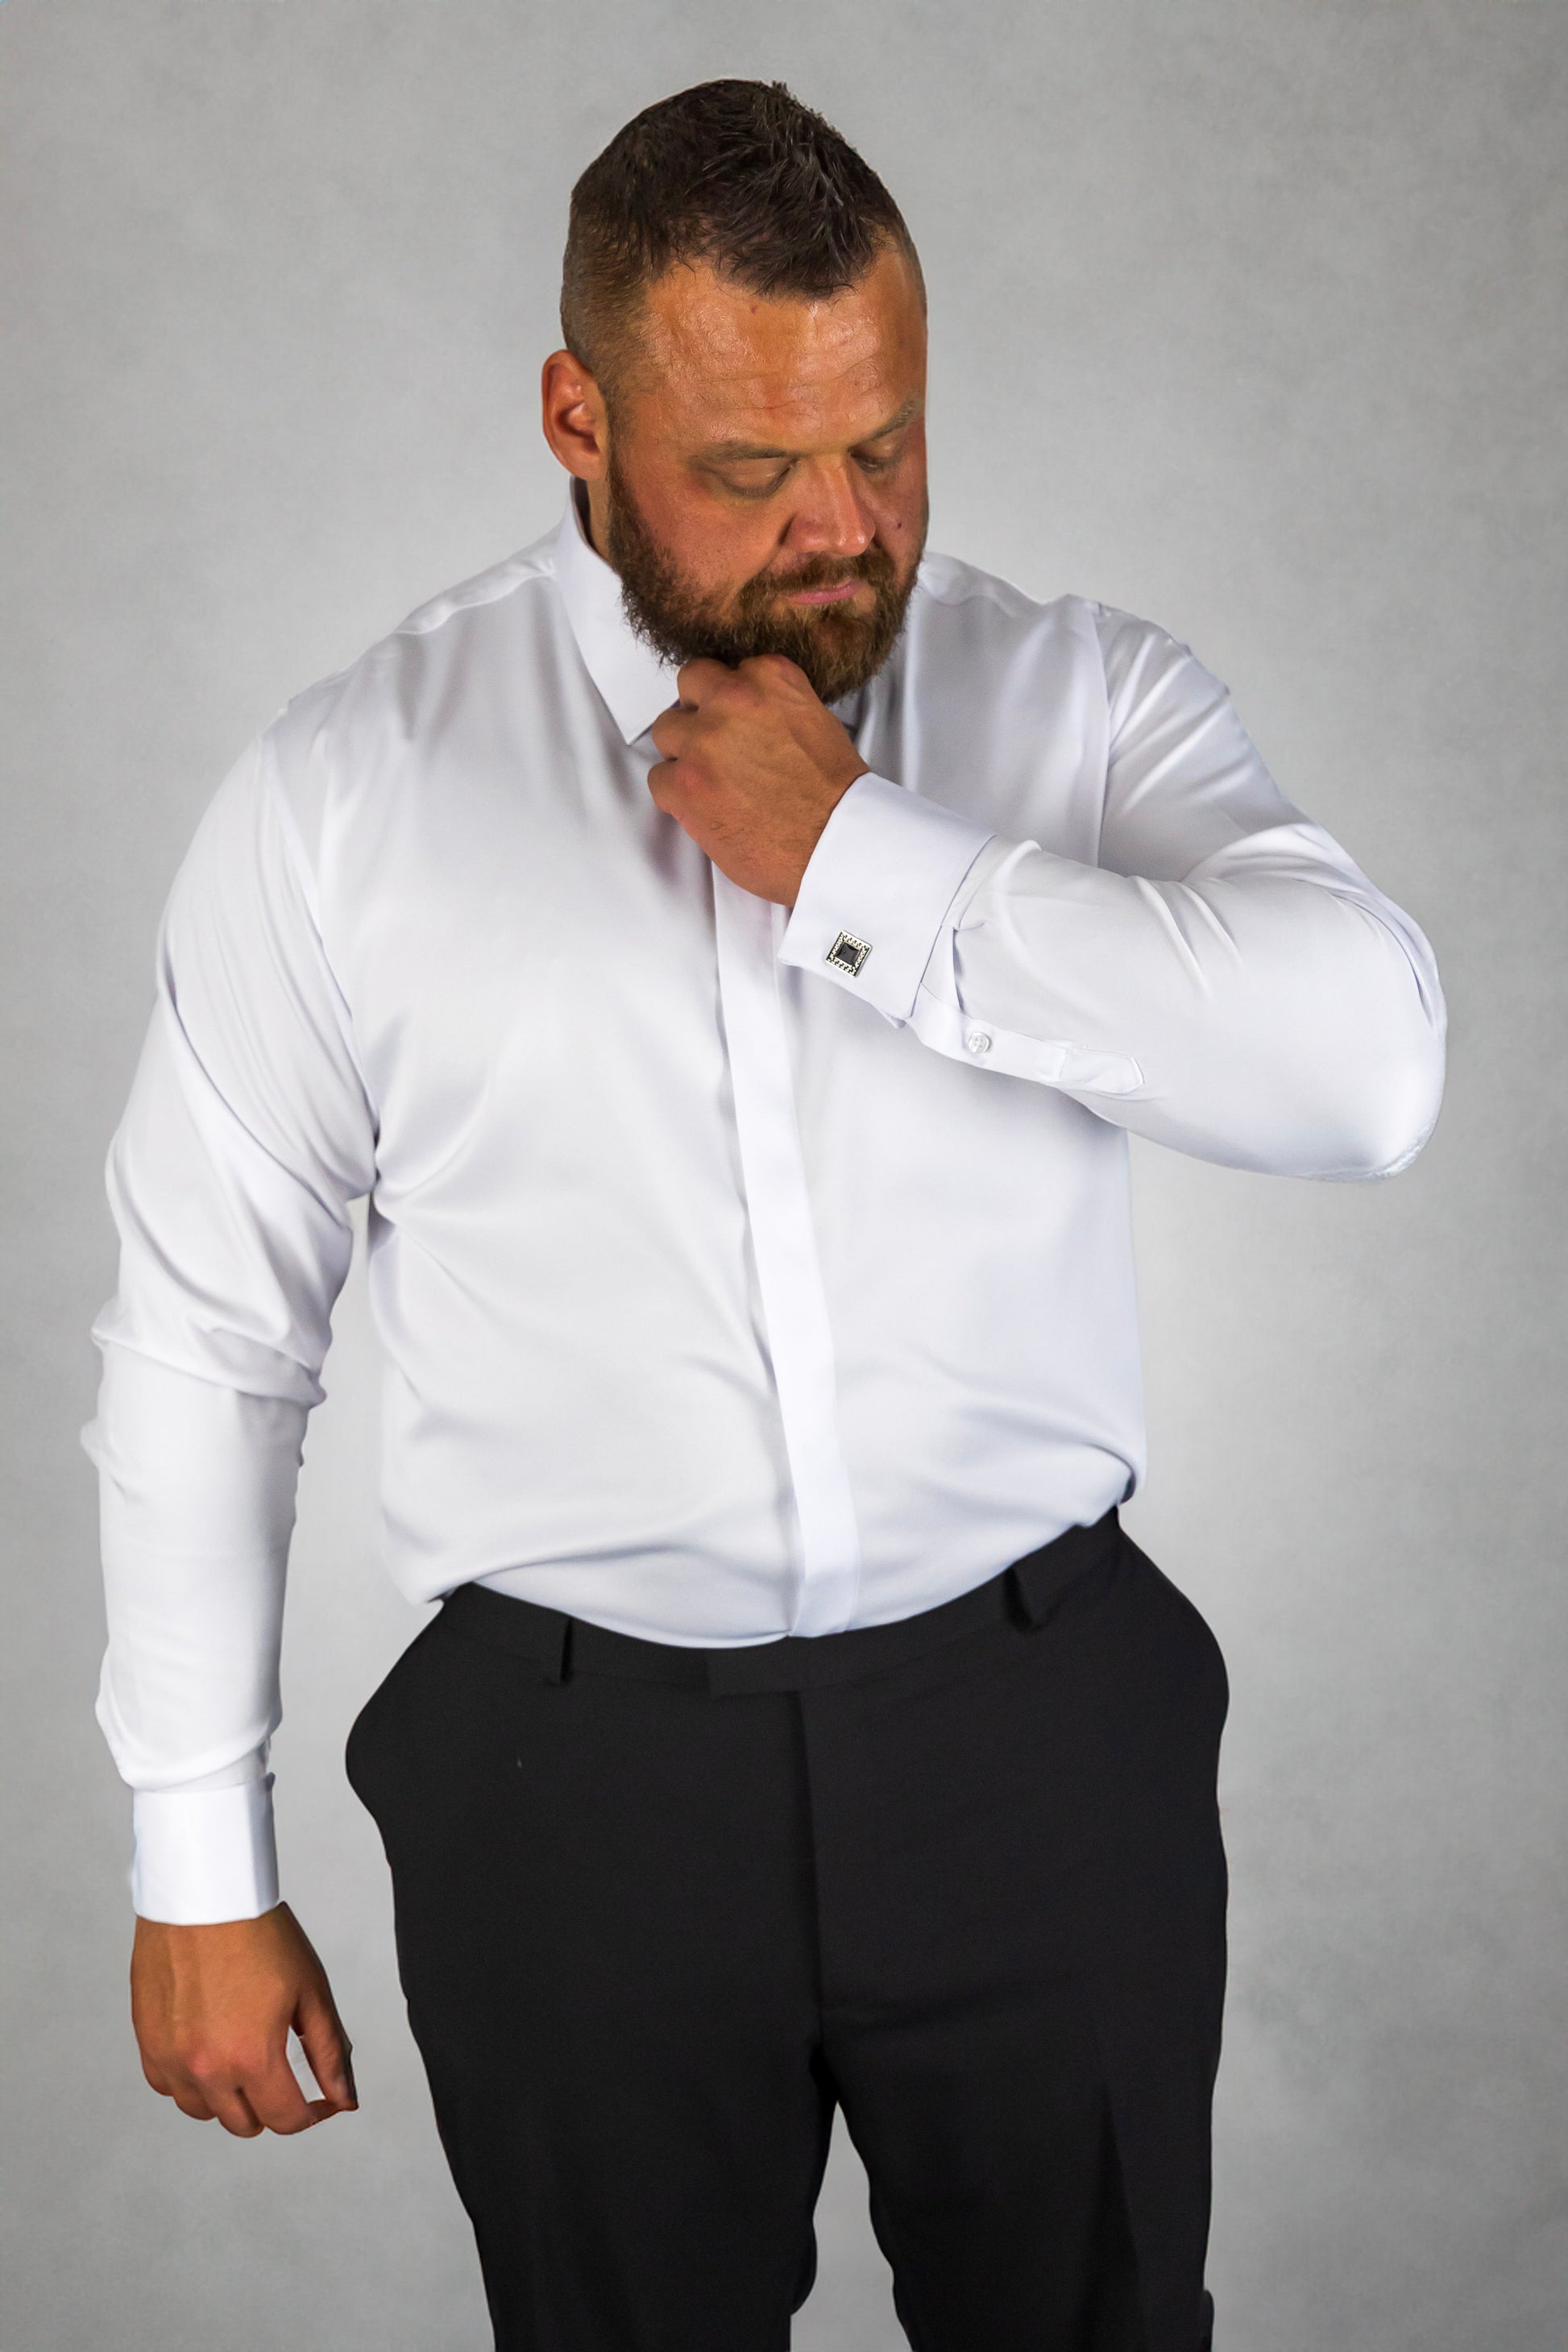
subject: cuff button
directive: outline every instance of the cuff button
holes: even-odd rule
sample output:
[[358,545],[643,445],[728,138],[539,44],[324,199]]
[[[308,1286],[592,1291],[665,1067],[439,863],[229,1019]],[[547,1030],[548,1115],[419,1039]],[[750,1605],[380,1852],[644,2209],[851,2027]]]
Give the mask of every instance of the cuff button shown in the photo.
[[994,1040],[989,1033],[979,1029],[968,1031],[963,1041],[967,1052],[975,1057],[984,1057],[991,1049]]

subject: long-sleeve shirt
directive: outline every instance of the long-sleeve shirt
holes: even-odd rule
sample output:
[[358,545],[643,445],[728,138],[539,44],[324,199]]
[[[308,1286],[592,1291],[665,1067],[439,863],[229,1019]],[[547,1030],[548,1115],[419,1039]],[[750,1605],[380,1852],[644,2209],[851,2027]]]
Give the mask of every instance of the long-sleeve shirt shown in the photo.
[[1145,1462],[1129,1206],[1129,1131],[1231,1167],[1344,1180],[1392,1175],[1421,1149],[1441,1098],[1445,1008],[1424,935],[1272,781],[1219,681],[1161,627],[1072,595],[1042,604],[958,560],[927,554],[892,657],[838,712],[869,768],[834,808],[791,912],[741,891],[650,799],[651,723],[676,698],[673,672],[635,635],[572,499],[558,530],[420,609],[347,667],[296,696],[242,752],[201,817],[162,920],[152,1024],[107,1170],[121,1249],[118,1293],[95,1323],[103,1381],[84,1442],[99,1465],[109,1633],[98,1715],[136,1811],[132,1899],[145,1916],[191,1921],[254,1916],[277,1901],[268,1764],[295,1481],[361,1197],[367,1199],[369,1292],[383,1359],[382,1540],[391,1575],[416,1602],[473,1579],[606,1627],[677,1644],[748,1644],[889,1622],[942,1602],[1132,1493]]

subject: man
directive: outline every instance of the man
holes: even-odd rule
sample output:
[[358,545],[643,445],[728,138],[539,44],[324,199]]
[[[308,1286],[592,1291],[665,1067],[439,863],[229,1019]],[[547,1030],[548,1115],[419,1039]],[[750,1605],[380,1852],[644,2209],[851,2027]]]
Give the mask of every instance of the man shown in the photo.
[[[499,2346],[563,2352],[777,2352],[812,2276],[811,2216],[836,2105],[863,2155],[903,2325],[918,2352],[1199,2352],[1226,1896],[1214,1784],[1226,1679],[1210,1632],[1118,1526],[1143,1463],[1127,1192],[1129,1131],[1226,1165],[1354,1180],[1403,1168],[1430,1131],[1441,1093],[1443,1000],[1422,934],[1273,783],[1216,680],[1160,628],[1072,596],[1044,606],[965,564],[925,555],[925,290],[902,217],[865,163],[782,87],[721,80],[648,109],[586,171],[574,194],[559,350],[543,366],[543,430],[573,481],[559,530],[444,597],[281,712],[234,767],[203,819],[165,912],[154,1019],[109,1171],[123,1251],[97,1422],[110,1627],[100,1718],[136,1802],[134,2021],[152,2085],[237,2134],[297,2130],[355,2104],[347,2042],[319,1962],[277,1892],[267,1769],[293,1484],[359,1196],[369,1196],[370,1288],[385,1356],[385,1543],[411,1599],[447,1598],[355,1723],[348,1764],[391,1860],[400,1970],[452,2171],[474,2223]],[[292,2021],[322,2093],[307,2102],[284,2057]]]

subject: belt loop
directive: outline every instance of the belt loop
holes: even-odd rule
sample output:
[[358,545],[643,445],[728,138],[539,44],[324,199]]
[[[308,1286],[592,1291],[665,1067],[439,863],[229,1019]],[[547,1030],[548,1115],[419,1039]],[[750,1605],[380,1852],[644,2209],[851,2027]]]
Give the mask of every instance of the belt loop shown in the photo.
[[553,1685],[561,1685],[570,1678],[573,1622],[571,1616],[560,1615],[557,1625],[550,1627],[546,1652],[540,1660],[544,1680]]
[[1036,1631],[1041,1628],[1054,1612],[1060,1593],[1047,1594],[1040,1590],[1035,1580],[1028,1579],[1020,1571],[1027,1563],[1020,1562],[1011,1565],[1007,1572],[1010,1599],[1015,1620],[1024,1631]]
[[574,1620],[566,1613],[511,1598],[473,1580],[456,1586],[444,1597],[440,1619],[452,1633],[480,1643],[492,1643],[531,1664],[544,1682],[558,1685],[570,1678]]
[[1037,1551],[1013,1563],[1007,1571],[1012,1602],[1016,1620],[1026,1631],[1039,1630],[1050,1622],[1068,1591],[1089,1570],[1098,1565],[1115,1547],[1121,1537],[1119,1512],[1114,1505],[1093,1525],[1071,1527]]

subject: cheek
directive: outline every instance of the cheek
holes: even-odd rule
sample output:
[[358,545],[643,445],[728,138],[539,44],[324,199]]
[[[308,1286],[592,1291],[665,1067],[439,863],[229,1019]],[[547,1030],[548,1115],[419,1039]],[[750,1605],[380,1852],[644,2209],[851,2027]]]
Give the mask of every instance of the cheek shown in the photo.
[[923,500],[918,493],[912,496],[889,492],[880,499],[868,501],[879,541],[889,553],[901,579],[917,562],[922,545],[924,527]]
[[683,488],[664,496],[642,496],[639,500],[647,529],[677,569],[685,585],[704,599],[729,600],[742,583],[764,568],[775,551],[775,534],[767,525],[719,507],[696,488]]
[[922,429],[912,439],[887,486],[891,521],[895,522],[901,544],[921,539],[928,520],[928,479],[925,440]]
[[926,520],[926,483],[923,465],[901,466],[893,476],[882,478],[867,486],[864,503],[875,524],[878,536],[896,559],[906,562],[921,541]]

